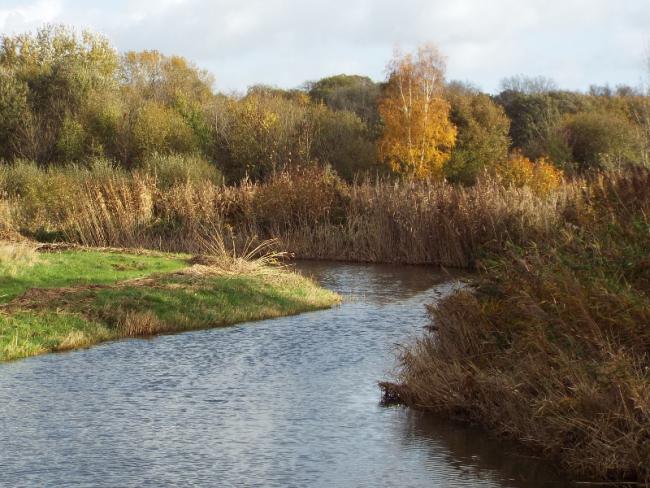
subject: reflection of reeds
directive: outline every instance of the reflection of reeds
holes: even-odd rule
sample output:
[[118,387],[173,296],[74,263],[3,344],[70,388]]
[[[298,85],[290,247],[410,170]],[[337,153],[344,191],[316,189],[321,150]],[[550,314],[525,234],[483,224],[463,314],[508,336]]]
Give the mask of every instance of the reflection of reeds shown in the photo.
[[397,399],[407,404],[470,420],[543,449],[546,453],[580,476],[650,483],[650,264],[650,170],[597,178],[588,183],[565,215],[570,222],[545,242],[514,249],[493,259],[476,282],[476,292],[460,290],[431,309],[432,327],[424,336],[403,350],[397,384],[383,383],[388,402]]
[[222,187],[207,181],[186,180],[163,185],[154,177],[141,173],[131,174],[101,166],[101,170],[30,170],[22,189],[9,186],[10,197],[16,207],[15,224],[29,234],[59,236],[71,241],[93,246],[140,247],[171,251],[202,252],[206,239],[220,238],[229,251],[249,247],[273,238],[277,249],[283,249],[301,258],[332,259],[377,262],[428,263],[459,267],[471,266],[477,257],[487,250],[502,250],[508,242],[519,243],[543,237],[560,222],[567,203],[575,193],[576,185],[568,185],[544,197],[524,188],[504,187],[495,181],[485,180],[470,188],[457,187],[442,182],[386,181],[345,184],[327,172],[311,170],[279,175],[264,184],[245,183],[236,187]]

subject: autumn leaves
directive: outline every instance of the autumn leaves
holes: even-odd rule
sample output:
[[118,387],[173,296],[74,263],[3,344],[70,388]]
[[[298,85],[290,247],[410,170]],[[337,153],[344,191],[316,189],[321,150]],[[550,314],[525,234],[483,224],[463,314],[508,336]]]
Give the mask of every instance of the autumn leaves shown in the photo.
[[389,76],[384,94],[379,104],[379,112],[383,120],[384,128],[379,144],[380,155],[395,172],[421,178],[435,177],[442,178],[444,163],[449,159],[456,140],[456,128],[449,119],[450,105],[443,97],[444,85],[445,59],[434,45],[426,45],[419,48],[415,55],[396,52],[393,58],[388,64]]

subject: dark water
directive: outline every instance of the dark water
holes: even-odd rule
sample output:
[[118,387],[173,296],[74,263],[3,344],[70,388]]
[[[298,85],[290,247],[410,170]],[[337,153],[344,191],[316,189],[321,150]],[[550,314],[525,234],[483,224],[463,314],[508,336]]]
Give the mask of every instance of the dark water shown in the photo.
[[301,265],[302,269],[347,297],[346,303],[336,309],[233,327],[138,340],[109,343],[87,350],[38,357],[0,365],[0,486],[103,486],[110,487],[147,486],[382,487],[522,487],[563,486],[551,468],[519,453],[516,447],[490,440],[483,432],[459,427],[407,409],[380,407],[376,381],[384,378],[394,363],[394,347],[420,331],[426,320],[423,305],[454,287],[449,277],[428,268],[326,264]]

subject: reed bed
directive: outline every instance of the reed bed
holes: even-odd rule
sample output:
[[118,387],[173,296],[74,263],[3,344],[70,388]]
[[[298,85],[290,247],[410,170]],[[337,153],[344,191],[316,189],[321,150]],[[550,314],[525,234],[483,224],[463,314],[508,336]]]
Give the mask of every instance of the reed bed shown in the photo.
[[566,221],[550,239],[509,251],[484,263],[473,288],[459,291],[430,309],[432,322],[427,333],[401,351],[401,363],[396,382],[382,384],[387,399],[483,425],[498,433],[515,438],[540,449],[579,478],[650,484],[650,191],[650,170],[622,174],[601,175],[589,181],[567,206]]
[[[98,247],[135,247],[178,252],[201,253],[205,242],[219,238],[229,246],[240,248],[272,239],[277,248],[299,258],[442,265],[456,267],[471,267],[484,252],[501,250],[510,242],[521,243],[542,238],[559,225],[575,185],[568,185],[542,196],[526,188],[507,187],[488,177],[469,189],[441,182],[391,181],[368,181],[346,184],[329,172],[315,168],[279,174],[268,182],[228,187],[205,181],[187,179],[164,185],[155,175],[144,173],[127,173],[104,165],[97,169],[72,170],[64,169],[39,170],[11,167],[4,172],[28,173],[22,185],[4,185],[5,203],[15,208],[13,225],[29,236],[62,240]],[[17,181],[16,176],[6,174],[0,181]]]

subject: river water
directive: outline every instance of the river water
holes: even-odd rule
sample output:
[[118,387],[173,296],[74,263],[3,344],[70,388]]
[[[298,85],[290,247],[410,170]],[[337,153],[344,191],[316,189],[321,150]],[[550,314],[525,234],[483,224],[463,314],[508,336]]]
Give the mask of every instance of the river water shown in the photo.
[[144,486],[267,487],[551,487],[565,486],[553,469],[509,444],[490,439],[484,432],[463,427],[400,407],[381,407],[377,381],[388,377],[395,361],[395,346],[420,333],[427,321],[424,305],[451,291],[456,279],[432,268],[321,263],[300,263],[298,268],[346,297],[344,304],[333,309],[232,327],[103,344],[90,349],[38,357],[0,365],[0,487],[54,487],[63,486],[114,487]]

